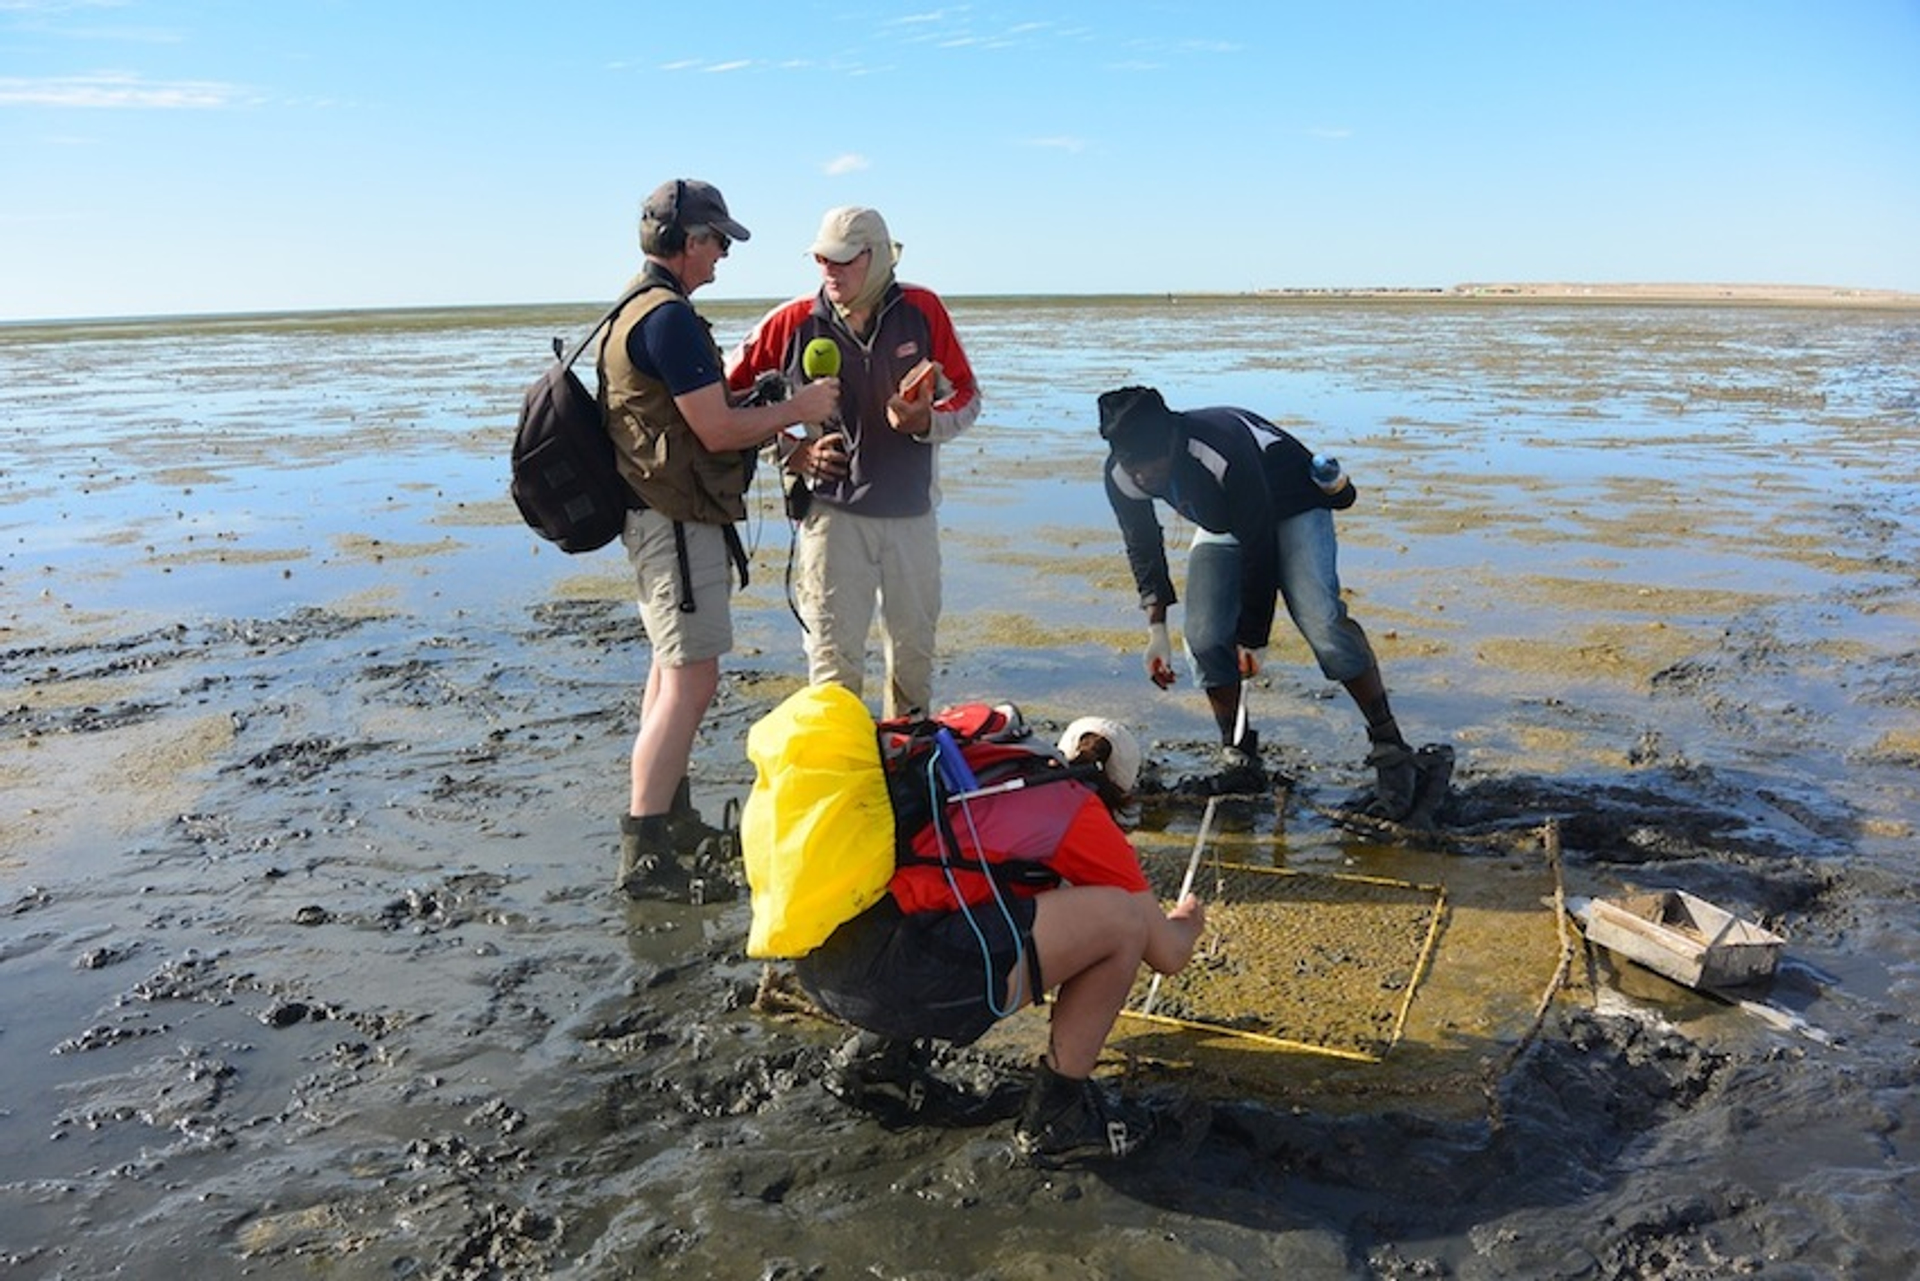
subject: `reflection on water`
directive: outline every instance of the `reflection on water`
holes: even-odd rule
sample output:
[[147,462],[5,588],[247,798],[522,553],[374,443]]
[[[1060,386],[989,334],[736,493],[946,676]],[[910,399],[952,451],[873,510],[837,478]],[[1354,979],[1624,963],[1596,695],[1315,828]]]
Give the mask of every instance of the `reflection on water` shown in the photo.
[[[1039,574],[1011,584],[999,570],[1007,554],[1105,555],[1113,539],[1098,476],[1094,397],[1130,381],[1159,385],[1176,407],[1226,403],[1254,408],[1343,459],[1363,498],[1343,527],[1349,579],[1363,585],[1412,560],[1437,569],[1523,563],[1536,572],[1578,573],[1600,546],[1617,573],[1644,583],[1795,591],[1793,556],[1781,557],[1777,530],[1801,530],[1816,543],[1834,505],[1856,505],[1910,534],[1920,325],[1909,313],[1831,308],[1243,299],[958,299],[951,306],[985,390],[981,425],[942,453],[947,525],[962,532],[949,559],[953,598],[1006,600],[1054,621],[1084,614],[1096,598]],[[0,483],[0,566],[27,583],[45,575],[69,608],[158,608],[186,598],[223,613],[269,613],[292,601],[371,588],[388,553],[453,537],[483,560],[554,580],[610,565],[541,549],[504,502],[507,450],[521,390],[543,367],[553,335],[575,340],[594,320],[593,307],[536,307],[140,321],[0,328],[0,432],[14,464]],[[486,580],[440,574],[397,588],[460,607],[485,604]],[[141,548],[144,568],[78,582],[64,572],[103,547]],[[787,538],[764,474],[753,535],[774,574]],[[742,336],[761,306],[735,302],[707,306],[723,345]],[[1693,506],[1714,507],[1716,526],[1698,524]]]
[[[1911,537],[1920,325],[1910,313],[1831,308],[1243,299],[958,299],[951,305],[985,392],[980,426],[943,452],[950,614],[975,601],[1029,613],[1037,623],[1131,622],[1099,476],[1094,397],[1130,381],[1159,385],[1176,407],[1228,403],[1254,408],[1343,459],[1363,498],[1342,524],[1346,578],[1388,616],[1426,613],[1408,573],[1501,570],[1719,590],[1814,591],[1819,549],[1876,571],[1856,546],[1867,535]],[[496,594],[493,575],[405,565],[408,549],[454,540],[480,564],[555,583],[589,573],[619,574],[616,557],[565,558],[533,540],[505,501],[506,454],[522,388],[544,367],[553,335],[576,341],[597,313],[581,306],[218,318],[0,327],[0,437],[13,463],[0,483],[0,571],[59,608],[266,615],[304,600],[378,590],[400,604],[483,609]],[[781,576],[787,534],[764,471],[752,531],[763,583]],[[742,336],[762,307],[737,301],[706,306],[724,345]],[[761,589],[742,602],[748,628],[762,605],[769,637],[785,626],[781,603]],[[1002,568],[1020,557],[1054,562],[1013,579]],[[1832,534],[1836,505],[1862,514]]]
[[[1566,605],[1601,609],[1615,627],[1714,628],[1723,600],[1816,596],[1840,579],[1861,588],[1897,582],[1916,556],[1914,368],[1920,368],[1920,323],[1908,312],[1823,308],[1243,298],[956,299],[951,306],[985,391],[980,426],[942,451],[948,640],[1002,651],[1001,670],[1058,684],[1042,648],[1108,671],[1138,623],[1099,479],[1094,397],[1125,382],[1157,384],[1177,407],[1229,403],[1255,408],[1343,460],[1362,497],[1341,519],[1343,579],[1372,630],[1411,646],[1394,660],[1399,680],[1457,684],[1459,655],[1556,632]],[[0,431],[13,464],[0,482],[0,563],[16,618],[61,622],[120,614],[265,617],[306,602],[357,598],[424,612],[514,607],[524,590],[625,592],[617,554],[567,558],[535,540],[505,500],[506,457],[521,390],[544,366],[555,334],[574,342],[598,314],[590,305],[0,327]],[[749,532],[758,580],[737,607],[745,651],[789,652],[792,626],[779,591],[789,535],[764,468]],[[736,301],[706,306],[723,346],[742,336],[762,307]],[[1684,602],[1699,592],[1718,596],[1696,619]]]

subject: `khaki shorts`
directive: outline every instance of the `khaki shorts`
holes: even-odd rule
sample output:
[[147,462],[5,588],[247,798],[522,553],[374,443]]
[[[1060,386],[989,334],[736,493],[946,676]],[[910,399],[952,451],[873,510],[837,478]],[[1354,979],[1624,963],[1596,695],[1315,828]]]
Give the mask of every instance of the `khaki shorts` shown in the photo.
[[683,584],[672,521],[649,509],[629,511],[622,539],[637,580],[639,612],[657,662],[673,668],[716,658],[733,648],[730,610],[730,564],[722,525],[683,522],[687,562],[686,582],[691,583],[693,610],[682,610]]

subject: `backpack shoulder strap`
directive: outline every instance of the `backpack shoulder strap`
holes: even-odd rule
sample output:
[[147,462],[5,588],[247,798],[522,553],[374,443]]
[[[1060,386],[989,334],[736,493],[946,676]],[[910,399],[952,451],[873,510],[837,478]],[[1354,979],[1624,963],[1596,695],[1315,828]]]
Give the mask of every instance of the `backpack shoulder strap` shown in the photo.
[[563,361],[564,366],[570,368],[587,348],[613,321],[625,307],[642,294],[650,289],[661,286],[661,282],[648,278],[624,294],[597,322],[581,341],[575,346],[570,354],[566,353],[562,339],[556,336],[552,341],[555,358]]

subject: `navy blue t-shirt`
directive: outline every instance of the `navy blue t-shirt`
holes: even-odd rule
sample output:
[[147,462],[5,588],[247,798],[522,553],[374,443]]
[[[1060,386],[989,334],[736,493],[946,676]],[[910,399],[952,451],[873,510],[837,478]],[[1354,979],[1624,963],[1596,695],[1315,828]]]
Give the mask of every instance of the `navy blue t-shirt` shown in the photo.
[[629,359],[640,372],[665,384],[673,395],[681,396],[722,380],[724,372],[708,326],[687,301],[675,299],[658,306],[630,331],[627,344]]

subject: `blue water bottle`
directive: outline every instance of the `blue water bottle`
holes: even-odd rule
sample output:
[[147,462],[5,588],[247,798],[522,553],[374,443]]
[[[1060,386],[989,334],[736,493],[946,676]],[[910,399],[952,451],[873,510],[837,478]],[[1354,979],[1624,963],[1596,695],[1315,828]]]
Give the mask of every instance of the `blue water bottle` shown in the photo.
[[936,765],[944,777],[951,795],[956,795],[977,790],[978,786],[977,778],[966,762],[957,742],[949,730],[943,727],[935,731],[933,736],[936,743]]
[[1326,454],[1314,454],[1310,464],[1310,473],[1315,483],[1327,494],[1336,494],[1349,483],[1337,458]]

